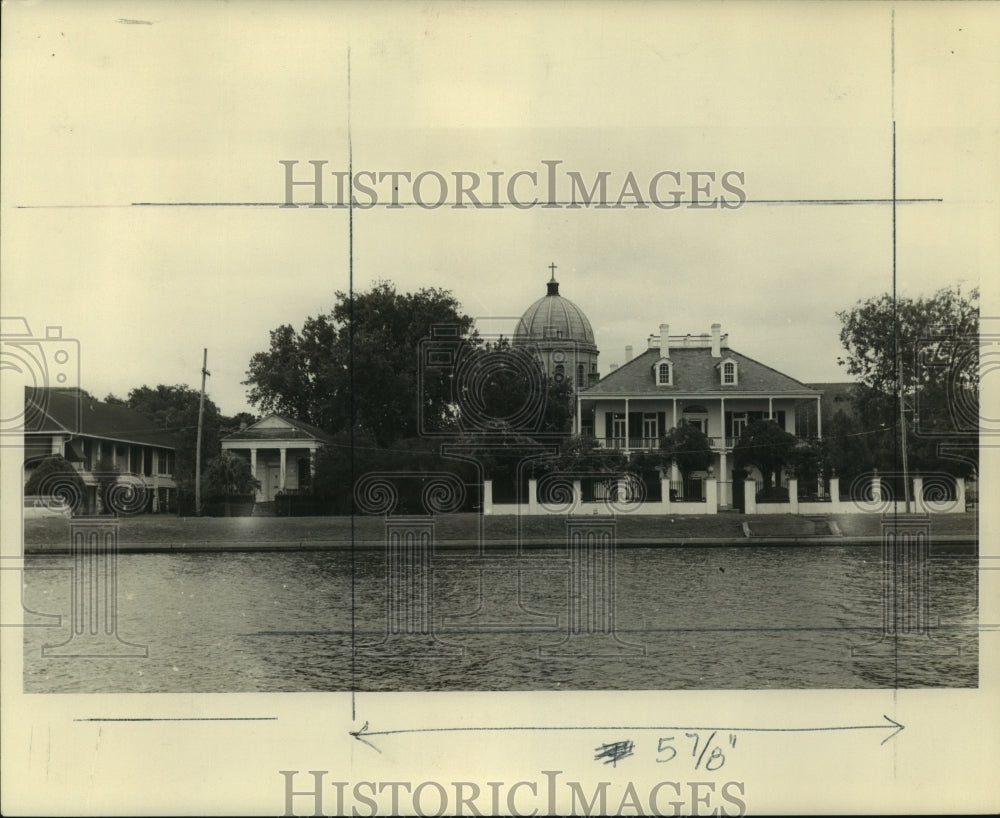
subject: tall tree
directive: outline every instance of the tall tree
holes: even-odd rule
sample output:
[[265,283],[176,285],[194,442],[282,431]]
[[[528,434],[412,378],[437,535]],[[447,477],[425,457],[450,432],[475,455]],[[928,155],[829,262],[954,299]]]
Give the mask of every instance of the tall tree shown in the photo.
[[[177,441],[175,475],[179,489],[185,493],[193,490],[200,392],[183,385],[170,386],[161,384],[154,388],[143,386],[131,390],[126,401],[128,407],[146,416],[161,428],[175,434]],[[215,404],[206,396],[204,410],[201,456],[203,466],[208,459],[215,456],[219,450],[220,414]]]
[[786,432],[774,420],[755,420],[746,427],[733,449],[733,456],[738,469],[752,464],[759,468],[766,482],[767,488],[774,487],[773,477],[782,467],[791,463],[793,453],[799,441],[795,436]]
[[[897,470],[901,467],[900,399],[906,421],[906,441],[911,469],[945,469],[958,473],[966,473],[976,456],[975,446],[969,446],[966,461],[941,459],[940,442],[970,442],[978,431],[979,307],[977,289],[964,294],[959,287],[943,288],[929,297],[895,299],[888,293],[859,303],[851,309],[837,313],[842,322],[840,337],[847,353],[839,362],[860,381],[855,404],[860,425],[875,437],[871,440],[878,459],[870,465]],[[887,434],[877,441],[879,430],[896,434],[894,439]]]
[[248,400],[262,411],[286,414],[335,433],[350,428],[352,414],[357,428],[372,436],[380,447],[418,434],[418,401],[426,402],[425,411],[432,416],[442,415],[451,395],[445,371],[421,372],[419,342],[430,335],[432,326],[444,324],[455,327],[457,337],[467,336],[473,320],[460,312],[459,304],[449,291],[426,287],[415,293],[399,293],[390,282],[379,282],[369,291],[352,296],[339,291],[331,313],[307,318],[300,333],[287,324],[272,331],[270,349],[253,355],[247,371]]

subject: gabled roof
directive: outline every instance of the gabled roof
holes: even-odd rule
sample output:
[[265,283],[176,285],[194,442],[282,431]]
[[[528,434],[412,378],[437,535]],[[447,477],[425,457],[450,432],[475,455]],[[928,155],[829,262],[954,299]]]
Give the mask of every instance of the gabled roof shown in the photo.
[[[588,389],[581,390],[580,397],[648,395],[674,396],[719,394],[762,393],[814,396],[818,393],[806,385],[728,347],[723,347],[719,358],[712,357],[710,347],[696,348],[670,348],[669,354],[673,369],[672,385],[657,385],[652,367],[662,357],[659,349],[648,349],[634,359],[610,373]],[[738,384],[722,386],[718,365],[728,357],[738,364]]]
[[100,402],[77,389],[25,387],[25,400],[26,434],[69,434],[174,449],[177,444],[173,434],[158,427],[147,417],[125,406]]
[[223,437],[223,441],[296,440],[316,440],[327,442],[332,441],[332,436],[320,428],[298,420],[275,414],[272,414],[243,429],[233,432]]

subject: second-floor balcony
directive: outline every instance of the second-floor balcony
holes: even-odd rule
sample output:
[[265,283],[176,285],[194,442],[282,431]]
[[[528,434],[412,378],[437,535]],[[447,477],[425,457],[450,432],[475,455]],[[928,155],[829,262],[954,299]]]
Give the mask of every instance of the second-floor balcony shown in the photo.
[[[661,439],[657,437],[653,438],[635,437],[599,437],[593,439],[598,447],[623,451],[630,451],[653,450],[659,449]],[[708,436],[712,451],[731,451],[738,441],[739,437],[730,437]]]

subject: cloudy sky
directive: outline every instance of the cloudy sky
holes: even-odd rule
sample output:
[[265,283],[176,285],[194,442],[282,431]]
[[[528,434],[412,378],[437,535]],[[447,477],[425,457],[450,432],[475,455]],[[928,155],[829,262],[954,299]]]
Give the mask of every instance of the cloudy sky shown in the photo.
[[[336,171],[374,171],[438,172],[453,186],[456,171],[479,175],[479,197],[489,199],[490,172],[502,182],[499,208],[387,208],[388,181],[378,186],[380,206],[353,211],[353,275],[356,290],[388,278],[404,291],[430,285],[450,288],[471,316],[513,316],[543,294],[552,261],[564,294],[586,311],[597,335],[602,373],[667,321],[673,333],[701,333],[718,320],[735,348],[805,382],[843,379],[836,312],[892,287],[892,122],[897,122],[897,197],[897,213],[897,269],[900,294],[926,294],[948,284],[989,285],[999,257],[996,194],[1000,108],[994,84],[999,37],[976,4],[905,4],[895,11],[895,85],[891,7],[879,4],[504,4],[197,3],[25,2],[4,11],[2,312],[27,318],[36,336],[53,324],[81,343],[80,385],[100,397],[145,384],[198,384],[202,348],[209,348],[210,395],[227,415],[247,408],[242,382],[252,353],[268,348],[269,330],[327,310],[350,282],[347,209],[284,208],[284,160],[297,160],[296,179],[309,178],[308,160],[325,160],[325,200],[336,201]],[[558,198],[569,197],[569,171],[590,184],[604,171],[613,204],[631,172],[646,199],[650,180],[663,170],[679,173],[687,201],[694,171],[717,174],[708,196],[727,195],[717,182],[726,171],[740,172],[747,201],[736,209],[635,207],[634,195],[620,208],[512,207],[505,185],[518,170],[536,172],[544,200],[545,161],[557,162]],[[514,190],[520,202],[536,195],[523,175]],[[427,177],[423,198],[436,200],[434,177]],[[679,189],[661,176],[660,192]]]

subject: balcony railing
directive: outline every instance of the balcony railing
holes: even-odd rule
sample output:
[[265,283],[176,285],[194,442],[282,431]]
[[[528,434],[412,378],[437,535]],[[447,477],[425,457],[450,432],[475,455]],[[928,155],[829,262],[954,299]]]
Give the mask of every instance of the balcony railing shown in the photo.
[[[654,450],[659,448],[661,438],[651,438],[599,437],[594,439],[597,446],[603,448],[621,450]],[[723,450],[727,451],[732,450],[738,441],[739,437],[732,437],[708,436],[711,448],[718,451]],[[801,436],[795,436],[802,440],[807,439]]]
[[[632,451],[637,450],[655,450],[660,447],[660,437],[653,438],[613,437],[608,438],[600,437],[594,439],[597,446],[601,448]],[[732,449],[738,438],[728,437],[708,437],[711,447],[716,450],[727,449]]]

